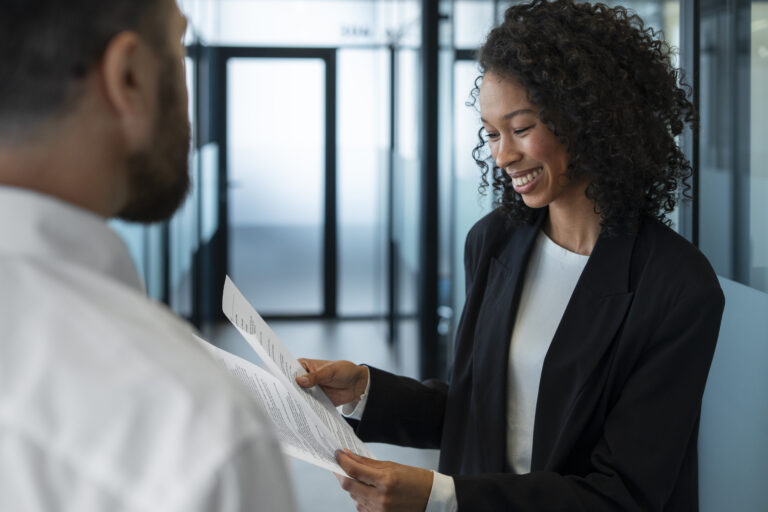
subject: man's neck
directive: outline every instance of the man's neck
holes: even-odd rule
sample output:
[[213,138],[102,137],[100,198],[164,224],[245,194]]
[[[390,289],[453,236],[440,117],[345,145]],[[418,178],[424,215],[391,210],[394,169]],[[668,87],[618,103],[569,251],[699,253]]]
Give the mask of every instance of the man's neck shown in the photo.
[[117,173],[104,172],[106,153],[93,138],[76,129],[76,125],[57,129],[57,136],[47,135],[36,136],[15,144],[0,144],[0,184],[27,189],[55,197],[104,217],[109,217],[115,212],[115,206],[125,200],[115,192],[123,189],[110,182]]

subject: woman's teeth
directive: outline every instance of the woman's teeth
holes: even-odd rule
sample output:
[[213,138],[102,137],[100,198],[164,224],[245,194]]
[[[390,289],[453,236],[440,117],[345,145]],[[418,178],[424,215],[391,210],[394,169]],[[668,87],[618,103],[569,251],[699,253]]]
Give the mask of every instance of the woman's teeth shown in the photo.
[[530,173],[521,177],[512,178],[513,184],[518,187],[525,185],[533,180],[537,177],[543,172],[543,168],[538,168]]

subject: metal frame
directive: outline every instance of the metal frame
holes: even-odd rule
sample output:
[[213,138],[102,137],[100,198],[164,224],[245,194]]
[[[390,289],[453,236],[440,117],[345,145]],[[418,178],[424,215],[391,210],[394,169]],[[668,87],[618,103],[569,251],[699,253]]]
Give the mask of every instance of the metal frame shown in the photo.
[[442,359],[438,329],[438,239],[439,229],[438,214],[439,210],[438,169],[439,152],[438,147],[439,107],[438,92],[439,28],[440,15],[438,0],[422,0],[422,42],[421,69],[422,95],[421,138],[422,142],[421,181],[421,234],[419,304],[420,319],[419,323],[420,341],[420,371],[422,378],[443,376],[444,370],[439,363]]
[[[734,91],[732,116],[734,128],[731,135],[731,142],[733,150],[732,165],[734,179],[733,196],[734,217],[732,230],[733,236],[732,255],[733,267],[733,277],[736,281],[746,284],[750,283],[751,252],[750,227],[750,149],[751,113],[750,109],[751,97],[751,64],[744,67],[743,62],[750,59],[751,15],[751,0],[735,0],[728,3],[730,22],[730,57],[733,67],[733,72],[730,77],[732,90]],[[747,40],[742,39],[746,34]]]
[[[370,314],[338,316],[337,222],[336,171],[336,54],[337,48],[272,48],[208,46],[198,45],[189,46],[188,52],[198,60],[196,76],[198,84],[196,140],[199,147],[213,141],[219,145],[218,218],[219,226],[211,241],[201,247],[193,261],[195,288],[193,292],[193,312],[191,320],[198,328],[207,323],[224,320],[216,299],[225,279],[228,257],[227,164],[227,88],[226,63],[229,58],[322,58],[326,64],[326,183],[334,182],[333,186],[325,186],[325,237],[324,262],[324,306],[321,314],[277,314],[264,316],[268,320],[293,320],[297,321],[327,319],[362,320],[387,320],[389,327],[389,342],[394,343],[397,339],[397,319],[412,318],[414,315],[399,315],[397,311],[397,248],[393,233],[394,225],[394,175],[392,171],[395,140],[395,54],[399,47],[390,46],[391,77],[390,82],[390,171],[387,185],[389,189],[387,220],[389,237],[388,262],[388,311],[382,314]],[[198,217],[203,211],[198,204]]]
[[392,43],[389,47],[389,62],[390,68],[389,93],[389,154],[387,184],[387,267],[388,295],[387,299],[388,305],[387,319],[388,329],[388,341],[391,346],[398,341],[398,328],[397,324],[398,314],[398,277],[399,269],[397,257],[398,249],[394,234],[394,203],[395,185],[394,181],[395,167],[394,163],[396,151],[396,95],[397,79],[396,72],[397,68],[396,63],[397,47]]
[[336,164],[336,48],[284,48],[228,47],[208,47],[217,54],[216,63],[214,67],[218,86],[217,96],[218,104],[215,126],[220,146],[219,157],[219,238],[218,242],[219,266],[214,282],[221,281],[222,287],[224,274],[228,265],[228,231],[229,225],[227,184],[228,180],[227,85],[227,62],[233,58],[277,58],[320,59],[325,63],[325,181],[324,204],[323,295],[323,308],[321,313],[295,314],[264,316],[270,319],[316,319],[337,317],[337,265],[338,243],[337,229]]
[[[692,95],[690,99],[697,113],[700,108],[699,96],[700,90],[700,0],[680,0],[681,40],[681,62],[685,75],[684,80],[691,88]],[[679,232],[696,246],[699,242],[699,193],[700,169],[699,126],[698,122],[692,127],[687,127],[681,137],[681,144],[685,154],[691,164],[693,173],[691,181],[691,187],[692,201],[679,203]]]
[[[195,93],[192,106],[197,122],[191,127],[194,131],[192,135],[192,143],[198,151],[202,146],[202,137],[203,133],[200,122],[201,110],[201,86],[203,85],[201,67],[203,56],[202,46],[198,40],[191,45],[187,47],[187,54],[195,63],[194,71]],[[190,267],[191,305],[190,315],[188,319],[193,325],[199,329],[202,323],[201,306],[199,253],[192,255]],[[198,194],[198,200],[195,206],[196,218],[195,222],[196,228],[195,237],[198,241],[202,240],[202,229],[201,198],[202,194]],[[200,182],[198,174],[196,182]]]

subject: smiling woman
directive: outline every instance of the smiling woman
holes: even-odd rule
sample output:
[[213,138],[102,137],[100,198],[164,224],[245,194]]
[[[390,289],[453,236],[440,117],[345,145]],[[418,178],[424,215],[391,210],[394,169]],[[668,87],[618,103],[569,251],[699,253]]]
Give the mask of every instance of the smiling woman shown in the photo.
[[342,454],[338,461],[352,479],[341,480],[360,510],[533,511],[697,510],[697,439],[701,400],[718,333],[724,297],[711,266],[696,248],[669,228],[666,216],[675,206],[678,185],[690,175],[690,167],[674,140],[695,115],[671,63],[669,49],[624,8],[559,0],[536,0],[507,9],[503,24],[492,30],[478,57],[483,70],[475,92],[484,125],[474,155],[481,168],[484,184],[499,192],[498,208],[476,223],[468,235],[465,248],[466,302],[457,331],[455,361],[449,382],[416,381],[347,362],[305,361],[310,385],[317,384],[339,396],[338,389],[349,390],[344,400],[361,439],[418,447],[440,447],[439,471],[431,475],[421,469]]
[[529,208],[553,207],[574,201],[584,203],[589,202],[585,195],[586,179],[572,180],[566,175],[570,159],[565,145],[540,118],[540,109],[529,102],[527,91],[514,79],[505,79],[489,71],[485,76],[479,94],[483,125],[492,156],[497,166],[506,173],[508,182]]
[[[572,9],[561,9],[558,3],[535,2],[518,8],[512,17],[508,12],[504,24],[492,31],[477,57],[485,76],[479,78],[473,94],[483,108],[482,91],[491,77],[513,82],[536,113],[536,121],[549,128],[566,147],[569,158],[567,176],[577,183],[588,183],[587,196],[594,201],[603,228],[613,230],[622,225],[633,227],[641,215],[650,215],[666,222],[666,215],[673,211],[678,199],[678,183],[687,191],[691,168],[675,140],[686,124],[695,121],[695,111],[687,98],[686,85],[680,86],[681,72],[671,65],[674,53],[655,31],[623,7],[608,8],[600,5],[580,4]],[[489,165],[485,145],[494,142],[482,133],[473,154],[482,171],[485,185],[490,183],[500,196],[498,203],[510,218],[532,220],[534,215],[532,208],[512,183],[512,178],[490,148],[496,162]]]

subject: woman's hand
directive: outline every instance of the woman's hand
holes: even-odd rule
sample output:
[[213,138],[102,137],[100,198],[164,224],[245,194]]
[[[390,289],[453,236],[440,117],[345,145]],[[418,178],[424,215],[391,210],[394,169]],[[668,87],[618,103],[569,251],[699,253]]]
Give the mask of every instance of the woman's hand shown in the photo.
[[304,388],[319,385],[335,406],[341,405],[359,400],[367,386],[369,376],[367,367],[355,364],[348,361],[332,361],[305,359],[298,359],[299,363],[307,370],[308,374],[296,378],[297,383]]
[[343,489],[348,492],[355,502],[358,511],[375,512],[383,511],[422,512],[426,509],[432,487],[433,473],[427,470],[385,461],[379,461],[359,456],[347,451],[337,453],[337,462],[351,478],[336,475]]

